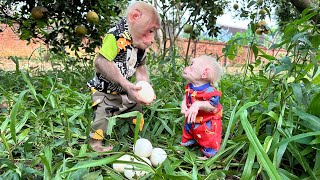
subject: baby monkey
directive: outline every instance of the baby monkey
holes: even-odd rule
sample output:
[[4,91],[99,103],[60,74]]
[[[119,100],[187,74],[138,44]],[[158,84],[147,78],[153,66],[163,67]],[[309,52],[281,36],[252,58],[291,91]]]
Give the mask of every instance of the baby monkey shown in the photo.
[[185,88],[185,96],[181,105],[181,112],[186,117],[183,129],[181,146],[185,146],[198,145],[202,153],[207,157],[213,157],[220,148],[222,132],[222,105],[220,104],[220,100],[222,93],[216,89],[214,85],[218,82],[223,74],[223,69],[214,57],[203,55],[192,59],[190,66],[184,68],[183,77],[190,82],[188,82]]

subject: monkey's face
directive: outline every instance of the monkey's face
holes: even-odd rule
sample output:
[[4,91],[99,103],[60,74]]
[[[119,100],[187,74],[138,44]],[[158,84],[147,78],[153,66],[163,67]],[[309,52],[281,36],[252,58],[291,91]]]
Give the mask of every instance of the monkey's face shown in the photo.
[[157,31],[160,27],[159,21],[156,16],[152,15],[152,13],[148,12],[149,11],[143,13],[140,11],[135,11],[128,17],[129,19],[128,23],[129,27],[129,33],[131,33],[133,46],[134,46],[141,49],[146,49],[150,46],[151,46],[154,41],[156,34]]
[[188,80],[194,84],[196,84],[200,82],[202,82],[202,78],[203,68],[201,68],[205,65],[201,64],[201,59],[197,58],[193,58],[195,59],[192,59],[191,64],[184,69],[183,73],[183,77]]
[[145,49],[152,45],[155,39],[157,29],[159,29],[159,27],[155,24],[144,24],[136,23],[138,24],[134,24],[131,30],[135,32],[130,32],[132,36],[134,46],[141,49]]

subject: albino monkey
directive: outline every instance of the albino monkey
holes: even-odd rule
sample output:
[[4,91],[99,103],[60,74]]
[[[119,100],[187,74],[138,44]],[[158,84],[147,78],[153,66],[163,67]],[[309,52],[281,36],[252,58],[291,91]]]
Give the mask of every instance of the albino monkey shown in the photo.
[[211,157],[215,155],[220,148],[222,129],[222,106],[220,103],[220,98],[222,93],[215,88],[214,84],[218,82],[223,74],[222,68],[215,58],[203,54],[202,56],[192,59],[191,65],[185,68],[183,74],[184,78],[189,81],[185,90],[186,93],[181,105],[181,113],[185,115],[186,118],[183,130],[181,145],[188,146],[198,144],[202,153],[207,157]]
[[94,78],[87,83],[92,93],[93,108],[95,116],[91,128],[89,143],[94,150],[100,152],[112,150],[112,146],[105,147],[101,144],[106,134],[106,130],[108,123],[108,117],[136,110],[142,112],[142,105],[149,105],[137,92],[142,88],[129,81],[134,74],[137,81],[149,81],[148,72],[146,66],[146,49],[151,46],[154,41],[156,35],[156,31],[160,28],[161,19],[156,9],[148,3],[139,1],[134,3],[128,7],[126,17],[121,19],[116,26],[109,30],[103,41],[102,46],[94,62],[96,73]]

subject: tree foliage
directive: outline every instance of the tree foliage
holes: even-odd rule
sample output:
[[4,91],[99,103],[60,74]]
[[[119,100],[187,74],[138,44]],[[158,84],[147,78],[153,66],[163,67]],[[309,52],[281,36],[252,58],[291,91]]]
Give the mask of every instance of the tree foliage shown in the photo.
[[[81,48],[89,53],[94,51],[96,46],[101,45],[101,39],[110,25],[112,25],[113,21],[122,11],[122,4],[126,4],[126,1],[117,1],[117,3],[113,0],[74,0],[70,1],[60,0],[38,0],[40,1],[32,0],[28,1],[24,0],[8,0],[4,1],[0,1],[0,22],[7,24],[11,27],[16,27],[15,31],[19,34],[20,39],[25,40],[42,40],[45,44],[49,45],[51,50],[56,53],[60,52],[64,53],[66,47],[76,52]],[[87,22],[86,15],[90,11],[95,11],[100,17],[100,22],[97,24]],[[42,7],[46,8],[43,18],[38,19],[33,17],[31,13],[34,7]],[[75,31],[76,27],[82,25],[87,29],[87,33],[83,36],[79,36]],[[87,43],[83,43],[83,37],[86,37]]]

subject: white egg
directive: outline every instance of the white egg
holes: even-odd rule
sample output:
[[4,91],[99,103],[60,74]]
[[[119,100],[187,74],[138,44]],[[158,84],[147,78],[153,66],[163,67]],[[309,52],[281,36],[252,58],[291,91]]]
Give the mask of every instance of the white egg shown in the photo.
[[[151,166],[152,164],[150,160],[146,157],[141,157],[141,159],[143,159],[146,163],[147,161],[147,164]],[[145,163],[143,161],[140,162]]]
[[134,148],[134,154],[140,157],[149,157],[151,154],[153,148],[151,143],[148,139],[142,138],[141,138],[137,140],[135,145]]
[[[123,173],[125,169],[126,164],[118,163],[113,163],[113,165],[112,165],[114,170],[117,172]],[[131,160],[131,156],[126,154],[127,155],[124,155],[117,159],[118,160],[126,161],[130,161]]]
[[162,164],[167,157],[167,155],[165,151],[161,148],[154,148],[152,151],[150,158],[150,160],[153,166],[156,167]]
[[153,100],[155,95],[154,91],[152,87],[148,82],[144,81],[140,81],[135,84],[142,87],[142,89],[138,91],[139,96],[144,99],[147,103],[151,103]]
[[124,171],[124,173],[125,177],[126,177],[131,180],[132,179],[136,176],[138,176],[138,175],[134,169],[132,165],[126,165]]
[[[124,173],[125,177],[126,177],[131,180],[132,179],[133,179],[143,176],[147,174],[147,172],[145,171],[138,170],[139,168],[132,165],[126,165],[124,171]],[[145,157],[140,157],[145,161],[150,165],[151,165],[151,163],[149,159]],[[134,159],[134,162],[139,162],[137,163],[145,164],[145,162],[137,160],[138,159]]]

